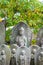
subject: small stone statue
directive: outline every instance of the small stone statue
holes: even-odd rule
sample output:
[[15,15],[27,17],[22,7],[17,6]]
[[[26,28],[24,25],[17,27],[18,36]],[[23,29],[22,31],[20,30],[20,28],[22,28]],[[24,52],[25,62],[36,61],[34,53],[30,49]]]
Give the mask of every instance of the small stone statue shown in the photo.
[[41,47],[37,52],[35,58],[35,62],[36,64],[34,65],[43,65],[43,47]]
[[27,47],[23,46],[25,47],[19,47],[16,52],[16,64],[19,65],[30,65],[30,51]]
[[43,28],[41,28],[38,33],[36,40],[36,44],[40,46],[40,48],[43,44]]
[[16,50],[14,49],[12,49],[12,56],[10,61],[10,65],[16,65],[16,54],[15,56]]
[[1,60],[1,65],[6,65],[6,61],[7,63],[6,58],[5,51],[3,49],[1,52],[1,58],[0,62]]
[[20,55],[19,60],[19,64],[17,65],[26,65],[26,55],[24,50],[23,50]]
[[1,45],[0,46],[0,51],[4,50],[5,51],[6,59],[7,63],[6,61],[6,65],[9,65],[11,56],[11,51],[9,47],[7,45],[3,44]]
[[25,32],[24,33],[24,29],[25,28],[21,27],[18,32],[18,37],[17,35],[16,41],[18,46],[25,46],[23,45],[27,46],[27,39],[24,34]]
[[31,54],[30,65],[35,65],[35,56],[36,52],[40,47],[36,45],[31,45],[29,48],[31,52]]

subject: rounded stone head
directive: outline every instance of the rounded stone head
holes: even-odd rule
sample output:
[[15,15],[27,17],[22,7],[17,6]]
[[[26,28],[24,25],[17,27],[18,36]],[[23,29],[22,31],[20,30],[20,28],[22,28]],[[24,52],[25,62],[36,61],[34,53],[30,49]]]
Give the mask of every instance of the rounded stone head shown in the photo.
[[19,34],[22,35],[24,34],[24,28],[22,26],[19,30]]
[[5,51],[3,49],[1,52],[1,55],[5,55]]
[[24,49],[23,51],[22,49],[21,55],[25,55],[26,54]]
[[16,53],[16,49],[12,49],[12,53],[15,54]]
[[35,47],[32,51],[32,52],[34,55],[36,51]]
[[39,61],[43,61],[43,52],[40,52],[39,59]]
[[37,49],[33,48],[31,54],[32,52],[31,56],[33,59],[36,51],[36,50]]

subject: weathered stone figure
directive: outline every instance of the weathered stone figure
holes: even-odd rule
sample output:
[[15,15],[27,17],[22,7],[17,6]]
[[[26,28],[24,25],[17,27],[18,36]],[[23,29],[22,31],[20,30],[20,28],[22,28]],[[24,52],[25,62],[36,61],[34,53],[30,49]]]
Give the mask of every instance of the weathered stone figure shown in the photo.
[[[9,49],[7,45],[5,45],[5,21],[4,17],[0,23],[0,53],[2,51],[2,55],[1,56],[3,57],[0,57],[2,61],[2,65],[5,65],[4,62],[5,64],[5,58],[4,58],[6,55],[6,62],[7,60],[6,65],[7,65],[9,65],[10,61],[11,53],[10,47]],[[5,55],[4,56],[4,52],[1,50],[4,50],[5,51]]]
[[36,52],[40,47],[36,45],[31,45],[29,48],[31,52],[31,54],[30,65],[35,65],[35,56]]
[[41,47],[37,52],[35,58],[35,65],[43,65],[43,47]]
[[25,28],[21,27],[18,32],[19,33],[16,39],[17,45],[20,46],[27,46],[27,39],[24,34],[25,32],[24,33],[24,29]]
[[1,58],[1,65],[6,65],[6,61],[7,63],[6,58],[5,51],[3,49],[1,52],[1,56],[0,54]]
[[43,44],[43,28],[41,28],[38,33],[36,41],[36,44],[40,46],[40,48]]
[[20,55],[19,60],[19,65],[26,65],[26,55],[24,50],[23,50]]
[[10,40],[11,44],[17,44],[19,46],[23,45],[27,46],[31,45],[32,32],[31,31],[27,24],[26,24],[22,22],[21,22],[17,24],[12,30],[10,38],[11,42]]
[[19,47],[16,52],[16,65],[30,65],[30,52],[29,54],[30,50],[26,47]]
[[6,59],[7,63],[6,61],[6,65],[9,65],[11,56],[11,51],[9,47],[7,45],[3,44],[1,45],[0,46],[0,51],[4,50],[5,51]]
[[12,49],[12,54],[10,62],[10,65],[16,65],[16,54],[15,56],[16,50],[14,49]]
[[3,17],[2,20],[0,22],[0,45],[4,43],[5,43],[5,19]]

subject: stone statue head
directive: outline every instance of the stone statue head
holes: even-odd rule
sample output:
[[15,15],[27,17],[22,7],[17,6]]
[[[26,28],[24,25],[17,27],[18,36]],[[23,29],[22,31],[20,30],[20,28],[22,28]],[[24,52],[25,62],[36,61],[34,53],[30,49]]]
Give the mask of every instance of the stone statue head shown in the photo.
[[39,59],[39,61],[43,61],[43,52],[40,52]]
[[21,55],[25,55],[26,54],[24,49],[23,51],[22,49],[21,54]]
[[21,27],[18,32],[20,34],[18,35],[23,35],[24,33],[24,29],[25,28]]
[[3,49],[1,52],[1,55],[5,55],[5,51]]
[[16,49],[12,49],[12,54],[15,54],[16,53]]

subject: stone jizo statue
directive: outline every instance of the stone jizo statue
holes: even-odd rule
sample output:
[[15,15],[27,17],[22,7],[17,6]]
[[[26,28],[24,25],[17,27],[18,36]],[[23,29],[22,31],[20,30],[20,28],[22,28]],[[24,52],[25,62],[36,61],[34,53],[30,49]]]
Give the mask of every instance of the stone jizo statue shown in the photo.
[[31,45],[32,37],[32,33],[29,27],[26,23],[22,22],[20,22],[15,26],[13,28],[11,32],[10,39],[11,46],[13,44],[17,44],[20,48],[21,44],[23,46],[24,45],[28,47]]
[[24,34],[25,32],[23,27],[21,27],[18,32],[18,36],[16,37],[16,41],[18,46],[28,46],[26,45],[27,43],[27,39]]
[[30,65],[30,56],[31,58],[30,54],[31,56],[30,51],[27,47],[23,46],[25,47],[19,47],[16,52],[16,64],[19,65]]
[[37,52],[35,57],[35,61],[36,65],[43,65],[43,47],[41,47]]
[[12,55],[10,61],[10,65],[16,65],[16,54],[15,56],[16,50],[14,49],[12,49]]
[[24,50],[23,50],[20,55],[19,60],[19,65],[26,65],[26,55]]
[[1,59],[0,62],[1,60],[1,65],[6,65],[6,61],[7,63],[6,58],[5,51],[3,50],[2,49],[1,53],[0,57],[1,55]]
[[29,47],[31,54],[30,53],[31,56],[30,61],[30,65],[35,65],[35,56],[36,52],[40,47],[36,45],[32,45]]

